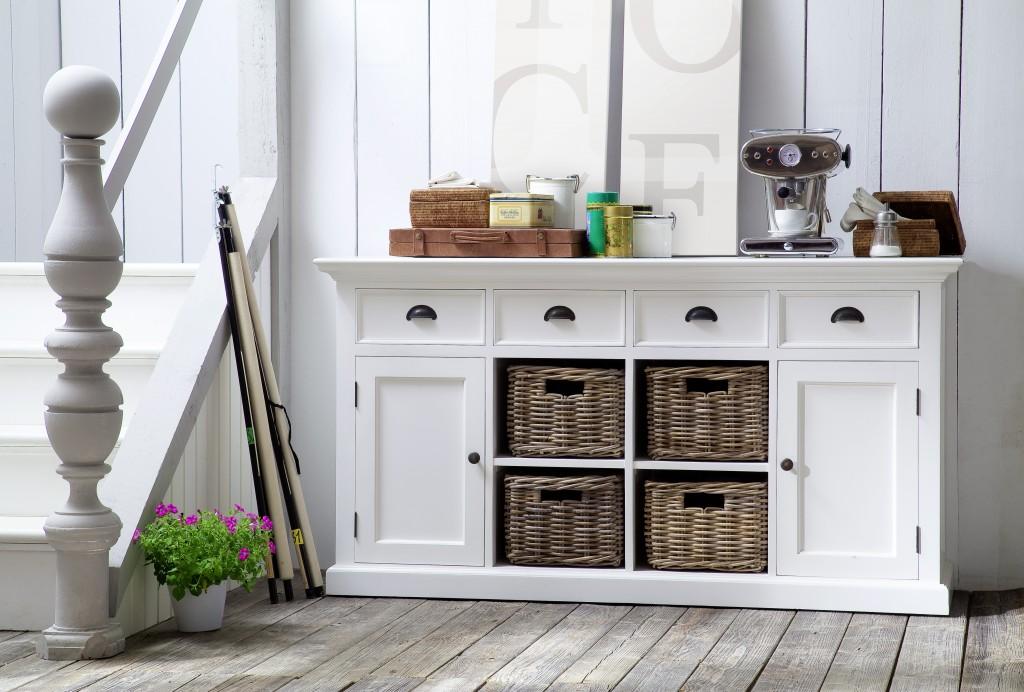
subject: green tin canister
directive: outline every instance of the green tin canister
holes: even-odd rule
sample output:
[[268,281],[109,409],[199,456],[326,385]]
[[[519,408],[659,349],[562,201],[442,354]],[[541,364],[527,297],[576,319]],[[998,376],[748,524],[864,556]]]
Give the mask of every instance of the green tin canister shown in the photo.
[[587,207],[587,237],[591,256],[602,257],[606,255],[606,234],[604,209],[608,206],[617,204],[619,200],[619,192],[604,191],[600,192],[588,192],[586,197]]
[[629,205],[609,205],[603,208],[606,242],[606,257],[632,257],[633,251],[633,207]]

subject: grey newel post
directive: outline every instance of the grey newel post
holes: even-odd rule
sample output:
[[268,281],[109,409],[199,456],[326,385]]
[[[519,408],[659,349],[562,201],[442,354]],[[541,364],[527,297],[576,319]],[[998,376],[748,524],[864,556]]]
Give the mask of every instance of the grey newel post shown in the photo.
[[43,246],[47,281],[60,298],[57,303],[67,321],[46,338],[46,348],[66,367],[45,397],[45,427],[50,441],[61,462],[56,471],[71,485],[67,503],[47,518],[44,531],[57,556],[57,577],[55,625],[44,631],[37,647],[41,656],[48,659],[71,660],[108,657],[123,651],[126,642],[120,626],[109,619],[108,554],[123,528],[118,517],[98,500],[97,485],[110,469],[105,463],[117,440],[122,425],[122,395],[118,386],[103,370],[103,365],[123,346],[121,336],[103,324],[102,314],[110,305],[107,296],[117,287],[122,273],[122,243],[103,196],[99,138],[115,124],[119,111],[119,95],[113,80],[95,68],[71,66],[58,71],[47,83],[43,97],[45,114],[52,126],[64,135],[64,183],[58,207]]

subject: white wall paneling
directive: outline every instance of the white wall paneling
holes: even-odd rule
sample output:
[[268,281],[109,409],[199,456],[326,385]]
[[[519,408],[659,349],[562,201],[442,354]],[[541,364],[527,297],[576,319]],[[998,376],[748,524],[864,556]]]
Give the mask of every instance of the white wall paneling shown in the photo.
[[[291,3],[291,136],[293,196],[290,281],[292,336],[290,413],[296,447],[302,459],[303,487],[310,510],[321,564],[332,564],[335,540],[335,406],[335,343],[333,325],[321,316],[330,314],[335,304],[335,287],[318,272],[310,270],[314,257],[356,255],[356,77],[355,0],[303,0]],[[387,230],[381,223],[375,232],[382,235]],[[373,120],[369,118],[362,126],[369,129]]]
[[60,192],[61,176],[60,161],[61,157],[60,136],[48,125],[43,116],[41,96],[43,85],[60,66],[60,36],[52,30],[59,22],[59,6],[57,0],[10,0],[13,101],[14,160],[15,182],[14,189],[16,242],[14,260],[36,260],[40,258],[43,238],[51,222]]
[[576,220],[585,219],[586,192],[605,190],[612,4],[607,0],[580,3],[573,0],[502,0],[498,5],[495,25],[482,24],[479,30],[496,34],[495,61],[492,178],[502,190],[523,191],[527,173],[549,177],[580,174],[581,184],[576,200]]
[[11,4],[0,2],[0,102],[5,102],[11,105],[0,107],[0,260],[14,260],[16,243],[15,226],[15,185],[14,148],[15,144],[13,82],[13,54],[10,46],[3,44],[3,36],[11,36],[12,28]]
[[960,111],[960,60],[961,0],[901,0],[884,3],[884,51],[882,77],[881,168],[881,190],[957,190],[959,161],[958,138]]
[[[881,165],[883,26],[883,0],[809,0],[807,7],[806,38],[806,126],[816,128],[842,128],[841,142],[852,146],[852,164],[849,170],[841,167],[836,177],[829,181],[827,199],[833,220],[827,235],[843,236],[837,223],[851,200],[853,191],[860,185],[874,192],[879,189]],[[842,254],[852,255],[852,239],[845,236]],[[782,34],[778,40],[787,40]]]
[[673,235],[673,255],[735,255],[736,243],[737,168],[742,0],[723,2],[633,0],[626,3],[624,34],[622,92],[621,194],[622,202],[649,202],[659,214],[673,212],[678,216],[678,229]]
[[358,192],[358,247],[363,254],[387,255],[388,229],[408,225],[408,195],[410,189],[425,186],[430,168],[429,29],[429,3],[422,0],[357,0],[356,5],[358,123],[362,124],[357,140]]
[[967,262],[961,283],[959,348],[968,355],[959,364],[960,531],[961,583],[967,588],[1010,588],[1024,584],[1024,553],[1020,547],[1020,536],[1024,535],[1024,510],[1019,499],[1024,493],[1024,393],[1024,372],[1017,357],[1024,342],[1024,323],[1016,317],[1024,312],[1024,237],[1020,233],[1016,202],[1020,195],[1020,175],[1012,148],[1006,147],[1001,133],[1014,132],[1024,117],[1024,94],[1013,86],[1024,61],[1024,45],[1017,30],[1024,24],[1024,4],[1013,2],[990,3],[973,0],[964,3],[963,26],[961,123],[960,130],[960,206],[968,239]]
[[217,175],[219,184],[229,184],[239,177],[239,140],[236,133],[239,125],[239,101],[237,72],[239,0],[206,0],[201,8],[180,60],[181,114],[180,118],[182,253],[183,261],[198,261],[213,239],[211,190],[213,186],[213,166],[220,163]]
[[[804,123],[805,92],[804,63],[806,44],[804,29],[806,14],[806,0],[774,0],[770,2],[744,2],[742,27],[740,120],[739,143],[745,142],[751,129],[777,127],[802,127]],[[764,184],[760,178],[740,170],[738,181],[738,234],[740,238],[763,236],[767,229]]]
[[495,25],[498,0],[434,0],[430,4],[429,22],[430,112],[430,173],[432,177],[454,170],[478,180],[491,180],[491,166],[495,39],[495,32],[482,29]]
[[[181,75],[178,69],[172,78],[125,186],[123,196],[125,220],[125,256],[133,261],[182,261]],[[130,27],[130,31],[122,31],[122,99],[126,105],[134,103],[174,11],[175,0],[121,0],[122,29]]]

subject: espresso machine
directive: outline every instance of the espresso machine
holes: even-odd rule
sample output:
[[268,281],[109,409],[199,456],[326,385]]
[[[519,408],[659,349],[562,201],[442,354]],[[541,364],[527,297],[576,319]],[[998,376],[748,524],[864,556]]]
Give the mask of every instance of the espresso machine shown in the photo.
[[850,166],[851,156],[850,146],[841,147],[837,140],[840,134],[839,129],[764,129],[751,131],[751,138],[741,148],[740,160],[746,170],[763,178],[765,186],[768,229],[767,237],[743,239],[740,244],[742,254],[760,256],[831,256],[839,250],[839,240],[821,236],[824,225],[831,220],[826,203],[826,185],[828,178],[835,175],[840,165]]

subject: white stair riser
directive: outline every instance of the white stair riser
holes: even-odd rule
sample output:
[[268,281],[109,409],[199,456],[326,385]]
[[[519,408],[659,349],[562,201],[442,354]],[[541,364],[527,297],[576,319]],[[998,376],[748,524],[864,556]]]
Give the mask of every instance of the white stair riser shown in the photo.
[[4,594],[0,611],[0,629],[17,630],[40,630],[53,624],[56,580],[56,554],[47,544],[0,544],[0,593]]
[[[3,443],[3,426],[43,426],[43,398],[46,392],[53,384],[63,368],[58,362],[48,357],[0,357],[0,380],[3,384],[3,395],[0,399],[0,444]],[[124,422],[126,426],[143,392],[144,388],[155,364],[155,358],[116,358],[104,368],[118,384],[124,396]]]
[[[113,304],[104,317],[104,322],[120,333],[127,347],[135,349],[159,350],[163,345],[192,280],[192,276],[148,276],[132,275],[129,264],[121,283],[109,299]],[[6,275],[0,266],[0,297],[4,297],[5,319],[0,322],[0,347],[30,348],[34,346],[42,347],[45,337],[57,326],[63,323],[62,315],[54,304],[57,299],[41,273],[30,275]]]
[[4,446],[0,444],[0,494],[0,516],[46,516],[64,504],[67,498],[67,483],[55,472],[60,460],[49,446]]

